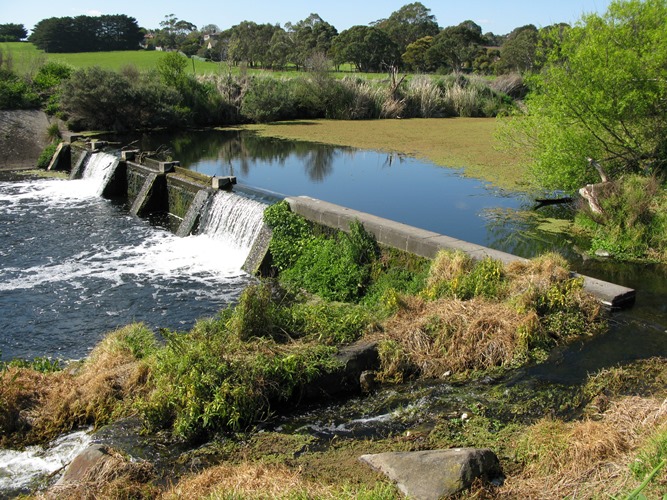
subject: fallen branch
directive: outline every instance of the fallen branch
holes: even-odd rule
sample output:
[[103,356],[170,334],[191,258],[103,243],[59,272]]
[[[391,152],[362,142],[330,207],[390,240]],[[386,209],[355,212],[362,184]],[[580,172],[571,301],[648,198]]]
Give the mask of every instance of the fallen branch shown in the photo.
[[588,158],[589,164],[595,168],[601,178],[602,182],[594,184],[588,184],[580,189],[579,192],[582,197],[587,200],[590,207],[594,213],[603,214],[604,211],[600,203],[600,198],[606,192],[606,188],[612,184],[607,174],[599,163],[592,158]]

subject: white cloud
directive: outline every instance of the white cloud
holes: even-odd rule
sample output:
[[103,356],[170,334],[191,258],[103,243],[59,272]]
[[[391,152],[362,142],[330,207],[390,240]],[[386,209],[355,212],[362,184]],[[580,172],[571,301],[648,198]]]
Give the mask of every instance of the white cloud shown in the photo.
[[97,10],[88,10],[84,13],[88,16],[92,16],[94,17],[101,16],[103,13],[101,11]]

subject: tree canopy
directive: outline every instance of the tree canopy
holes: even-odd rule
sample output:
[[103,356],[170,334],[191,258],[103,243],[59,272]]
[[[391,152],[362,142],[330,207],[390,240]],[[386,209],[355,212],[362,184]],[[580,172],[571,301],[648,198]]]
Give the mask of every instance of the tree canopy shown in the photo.
[[336,64],[351,63],[361,72],[373,72],[382,71],[397,64],[400,60],[400,53],[397,46],[384,31],[376,27],[358,25],[342,32],[333,42],[332,51]]
[[104,15],[96,17],[88,16],[66,17],[54,17],[42,20],[34,27],[29,39],[35,46],[47,52],[82,52],[132,50],[139,48],[139,43],[143,38],[143,33],[139,27],[135,18],[124,15]]
[[515,120],[515,129],[526,142],[534,160],[534,172],[539,183],[548,188],[574,189],[588,182],[600,180],[587,162],[588,156],[597,159],[613,177],[627,173],[664,174],[667,166],[667,46],[667,0],[614,0],[604,15],[589,14],[570,30],[547,30],[551,45],[558,48],[549,52],[545,69],[531,78],[531,92],[527,100],[528,117]]
[[404,53],[409,45],[421,38],[428,36],[434,36],[438,34],[440,29],[434,15],[430,15],[430,10],[419,2],[413,2],[402,7],[397,11],[393,12],[388,18],[376,22],[375,26],[383,30],[396,45],[400,53]]
[[0,24],[0,42],[17,42],[22,40],[27,37],[28,33],[23,24],[5,23],[7,24]]

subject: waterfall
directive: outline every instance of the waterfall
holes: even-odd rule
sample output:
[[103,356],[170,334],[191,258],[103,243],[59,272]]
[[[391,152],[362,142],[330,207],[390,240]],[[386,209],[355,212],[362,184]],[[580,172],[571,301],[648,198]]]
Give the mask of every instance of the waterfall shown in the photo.
[[119,161],[117,157],[107,153],[101,152],[96,152],[91,155],[86,165],[82,178],[88,181],[96,187],[96,195],[101,196],[114,173]]
[[212,198],[202,218],[199,230],[199,235],[206,235],[215,239],[221,239],[240,249],[249,252],[263,225],[263,213],[266,205],[251,198],[234,193],[219,190]]

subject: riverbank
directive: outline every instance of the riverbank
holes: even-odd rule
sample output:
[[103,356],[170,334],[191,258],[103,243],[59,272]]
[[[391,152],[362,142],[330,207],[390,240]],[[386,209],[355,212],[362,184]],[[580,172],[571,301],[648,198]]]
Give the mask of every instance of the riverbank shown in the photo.
[[411,156],[442,166],[463,169],[465,175],[486,180],[501,188],[520,191],[528,187],[528,178],[521,153],[501,151],[499,142],[495,137],[499,121],[494,118],[436,118],[424,119],[417,118],[404,120],[304,120],[257,125],[249,125],[243,128],[254,130],[263,136],[314,142],[381,151]]

